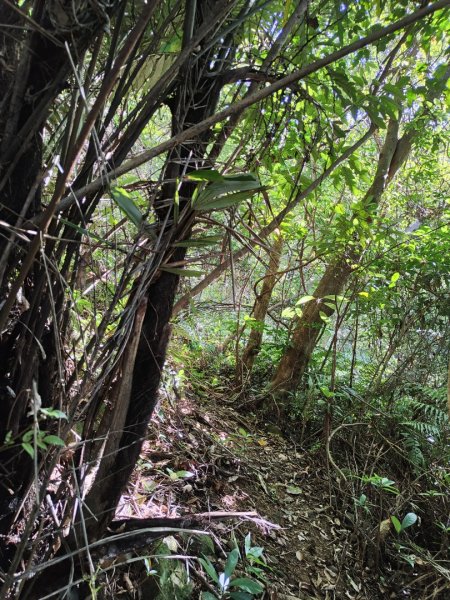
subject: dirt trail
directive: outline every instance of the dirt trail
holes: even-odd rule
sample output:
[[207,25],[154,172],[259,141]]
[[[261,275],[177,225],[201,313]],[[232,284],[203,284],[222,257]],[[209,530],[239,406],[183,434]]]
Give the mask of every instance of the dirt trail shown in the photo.
[[346,522],[333,505],[336,501],[336,473],[328,468],[323,449],[306,453],[271,426],[259,426],[250,418],[244,418],[218,398],[209,398],[207,408],[201,400],[190,395],[171,405],[166,402],[153,420],[150,437],[145,445],[130,494],[123,497],[117,517],[173,517],[210,511],[256,511],[264,520],[277,526],[259,525],[251,520],[215,522],[211,524],[216,544],[226,553],[233,535],[241,542],[250,530],[253,542],[264,548],[264,556],[268,564],[265,598],[282,600],[339,599],[367,600],[410,596],[393,590],[380,578],[376,581],[369,571],[361,566],[361,551],[356,542],[351,521]]

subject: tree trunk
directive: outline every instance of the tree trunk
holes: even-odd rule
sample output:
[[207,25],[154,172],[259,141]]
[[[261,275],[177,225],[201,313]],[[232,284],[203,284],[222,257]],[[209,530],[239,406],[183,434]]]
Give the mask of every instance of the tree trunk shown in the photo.
[[270,389],[273,393],[277,393],[294,390],[298,384],[309,363],[311,356],[323,327],[324,323],[320,313],[325,313],[328,317],[333,313],[332,309],[321,302],[325,296],[335,296],[341,293],[352,271],[352,263],[345,256],[329,265],[326,270],[313,294],[314,299],[307,303],[301,317],[297,319],[290,342],[280,361],[270,384]]
[[[85,3],[63,2],[58,15],[52,13],[53,7],[48,2],[36,1],[31,18],[36,25],[30,28],[20,13],[4,3],[0,5],[0,22],[12,25],[17,33],[13,35],[5,28],[1,28],[0,41],[3,58],[0,62],[0,84],[2,91],[0,118],[0,219],[11,225],[21,225],[23,219],[31,217],[40,210],[40,190],[42,177],[42,144],[43,128],[53,103],[63,88],[72,68],[65,43],[72,56],[81,57],[118,6],[118,2],[109,3],[108,13],[85,7]],[[0,347],[0,441],[8,434],[14,437],[33,426],[29,408],[37,401],[32,387],[39,389],[43,407],[47,406],[47,396],[41,389],[58,377],[57,371],[49,368],[55,356],[53,335],[49,335],[47,320],[52,300],[44,292],[47,284],[45,269],[36,260],[23,284],[23,293],[27,307],[23,314],[12,314],[7,327],[1,332]],[[6,465],[0,490],[0,534],[7,534],[29,484],[33,463],[20,445],[4,449],[1,462]],[[11,239],[0,235],[0,304],[8,297],[10,285],[20,270],[27,247],[12,232]],[[42,370],[43,363],[50,370]],[[61,389],[57,385],[56,398]],[[83,13],[82,26],[79,11]]]
[[[280,361],[270,384],[271,392],[287,399],[287,392],[293,391],[298,385],[309,363],[324,323],[320,313],[324,313],[328,317],[334,313],[333,309],[323,303],[326,296],[339,296],[344,289],[353,270],[353,265],[358,263],[361,257],[361,252],[356,245],[349,245],[346,250],[329,265],[312,295],[315,298],[306,304],[302,316],[296,319],[292,338]],[[389,168],[399,142],[398,137],[399,122],[395,120],[391,120],[388,127],[384,144],[380,154],[376,173],[372,184],[366,194],[362,203],[368,213],[374,210],[374,205],[377,205],[388,181]]]
[[261,292],[257,295],[252,313],[255,323],[255,327],[252,326],[246,347],[243,352],[240,364],[237,365],[238,373],[238,381],[242,384],[250,375],[256,358],[259,353],[261,347],[263,336],[263,327],[269,306],[273,290],[278,279],[278,273],[283,245],[282,233],[278,232],[270,251],[268,268],[263,280]]
[[[107,440],[94,484],[86,499],[86,504],[97,519],[88,519],[88,533],[90,538],[97,538],[102,535],[113,516],[121,494],[129,479],[137,461],[158,396],[158,392],[166,351],[170,336],[170,322],[179,276],[160,270],[148,284],[140,280],[134,286],[135,292],[131,296],[128,306],[133,307],[137,298],[141,296],[146,307],[135,357],[130,357],[132,372],[130,393],[118,395],[107,420]],[[186,240],[190,237],[194,216],[190,207],[195,187],[194,183],[186,181],[177,187],[185,174],[205,166],[205,157],[210,131],[201,134],[188,145],[184,145],[171,152],[164,175],[164,183],[156,209],[160,223],[177,220],[174,198],[178,195],[179,203],[180,224],[169,245],[164,263],[170,255],[170,261],[177,263],[184,260],[187,248],[178,248],[172,253],[169,246],[174,242]],[[195,55],[181,74],[173,100],[169,101],[172,114],[172,136],[202,121],[214,113],[219,98],[220,86],[215,78],[207,77],[216,50],[214,46],[197,61]],[[185,23],[185,36],[190,35],[199,28],[206,19],[216,18],[210,13],[208,0],[203,0],[191,5],[197,10],[192,14],[187,10],[185,19],[194,18],[194,29]],[[114,425],[120,423],[120,436],[114,435]],[[99,409],[104,404],[100,397],[97,402]],[[187,44],[191,39],[185,37],[183,43]]]

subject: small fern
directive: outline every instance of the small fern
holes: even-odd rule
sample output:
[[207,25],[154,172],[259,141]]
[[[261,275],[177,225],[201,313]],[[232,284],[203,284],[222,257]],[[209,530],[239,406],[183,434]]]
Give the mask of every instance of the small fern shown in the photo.
[[411,421],[401,422],[402,425],[412,429],[423,437],[427,439],[431,437],[434,439],[429,441],[433,441],[439,438],[441,433],[441,429],[438,425],[427,422],[420,421]]
[[435,424],[438,428],[442,428],[449,423],[449,419],[447,413],[442,409],[434,404],[425,403],[421,401],[415,399],[411,401],[411,406],[415,412],[421,414],[431,423]]
[[422,470],[426,468],[426,462],[425,457],[422,450],[421,443],[413,431],[409,430],[405,430],[402,435],[403,443],[407,453],[408,459],[411,465],[413,472],[416,474],[420,473]]

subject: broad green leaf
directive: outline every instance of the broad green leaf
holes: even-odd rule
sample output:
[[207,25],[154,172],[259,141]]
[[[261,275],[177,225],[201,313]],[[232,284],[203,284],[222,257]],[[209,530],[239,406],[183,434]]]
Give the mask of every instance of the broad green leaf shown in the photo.
[[62,446],[65,446],[65,442],[58,436],[54,435],[48,435],[44,437],[44,441],[46,444]]
[[321,391],[327,399],[330,399],[334,397],[335,395],[335,393],[325,386],[320,386],[320,389]]
[[397,533],[400,533],[402,530],[402,525],[397,517],[393,516],[391,516],[391,520]]
[[201,595],[201,600],[217,600],[217,597],[211,593],[209,592],[202,592]]
[[212,182],[219,181],[223,181],[224,178],[225,177],[218,172],[214,170],[200,170],[189,173],[186,177],[187,179],[195,181],[207,181]]
[[248,190],[218,195],[210,197],[207,199],[200,195],[194,206],[195,210],[199,211],[222,210],[238,204],[242,201],[249,199],[254,194],[259,192],[263,188],[257,188],[259,189]]
[[194,473],[191,472],[186,470],[179,470],[181,471],[176,471],[175,474],[177,477],[178,478],[186,479],[195,477],[194,476]]
[[220,210],[234,205],[249,198],[254,194],[262,190],[259,180],[256,176],[250,173],[246,174],[223,175],[220,180],[216,180],[210,183],[198,194],[193,202],[193,209],[199,211]]
[[40,411],[42,414],[49,418],[62,419],[68,419],[67,415],[63,412],[59,410],[55,409],[47,408],[41,408]]
[[286,487],[286,492],[291,495],[299,495],[302,493],[302,489],[296,486],[290,485]]
[[361,495],[358,500],[358,504],[362,507],[365,506],[367,500],[367,496],[365,494],[361,494]]
[[246,592],[238,591],[233,591],[231,592],[230,592],[229,596],[231,600],[253,600],[254,596],[253,595]]
[[308,296],[304,296],[297,301],[296,304],[297,306],[305,304],[313,300],[315,300],[314,296],[306,295]]
[[246,592],[253,594],[259,594],[264,591],[264,587],[257,581],[246,577],[241,577],[243,578],[238,578],[234,579],[230,582],[230,586],[237,587]]
[[310,186],[313,180],[309,177],[305,175],[301,175],[299,181],[302,188],[305,189]]
[[282,311],[281,316],[283,318],[293,318],[296,314],[295,310],[291,307],[287,307]]
[[326,322],[324,323],[328,323],[330,322],[330,318],[327,314],[322,311],[319,311],[319,315],[322,321]]
[[140,226],[143,220],[143,216],[138,208],[135,204],[131,196],[125,189],[121,188],[112,188],[110,193],[113,199],[122,211],[123,211],[136,227]]
[[33,439],[34,435],[34,433],[33,429],[30,429],[23,434],[22,439],[23,442],[29,442]]
[[237,565],[239,558],[240,554],[238,549],[234,548],[228,555],[224,569],[225,574],[229,579],[232,575]]
[[382,129],[386,128],[386,124],[385,120],[381,117],[377,110],[376,110],[370,106],[366,106],[365,108],[367,113],[374,124],[381,129]]
[[382,96],[380,99],[380,103],[381,107],[391,118],[396,119],[398,118],[399,111],[399,107],[396,102],[392,99],[386,96]]
[[329,295],[323,296],[323,299],[327,299],[331,300],[335,302],[340,301],[345,302],[343,301],[348,301],[346,297],[341,295],[338,295],[333,294]]
[[337,309],[336,308],[336,305],[330,302],[323,302],[322,304],[333,310]]
[[40,437],[37,437],[36,440],[36,445],[43,450],[47,450],[47,446],[44,442]]
[[402,530],[403,530],[415,524],[418,518],[416,514],[412,512],[406,514],[402,521],[401,526]]
[[214,567],[211,562],[208,558],[204,557],[205,558],[198,558],[199,561],[209,576],[215,583],[219,583],[219,577]]
[[35,455],[33,446],[30,443],[24,442],[21,444],[23,449],[32,457],[30,458],[34,458]]
[[396,272],[392,275],[391,279],[391,283],[396,283],[400,277],[400,273]]

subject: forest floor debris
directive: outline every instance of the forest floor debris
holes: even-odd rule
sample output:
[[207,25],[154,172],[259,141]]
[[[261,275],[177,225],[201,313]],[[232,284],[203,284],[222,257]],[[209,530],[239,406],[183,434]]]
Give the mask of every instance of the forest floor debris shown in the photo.
[[[267,565],[259,577],[265,579],[265,590],[262,596],[246,596],[280,600],[345,599],[356,600],[374,600],[380,598],[446,598],[446,588],[432,590],[432,596],[422,590],[419,567],[394,573],[387,564],[377,570],[364,565],[361,545],[352,522],[336,508],[339,489],[333,468],[328,465],[323,447],[318,447],[316,452],[304,451],[291,440],[284,438],[276,426],[257,423],[254,417],[238,415],[221,397],[209,398],[207,405],[191,393],[174,403],[166,399],[155,415],[128,493],[123,496],[116,518],[170,518],[202,513],[238,515],[232,520],[212,520],[208,528],[218,557],[223,563],[236,543],[242,547],[245,536],[251,534],[252,543],[264,549],[263,555]],[[192,545],[182,545],[170,536],[168,543],[174,558],[179,557],[185,573],[171,570],[172,583],[169,591],[162,590],[161,581],[170,577],[167,573],[162,576],[147,563],[147,573],[133,583],[129,573],[115,593],[135,598],[200,598],[201,590],[209,590],[210,597],[216,597],[213,584],[189,557],[194,553]],[[212,553],[212,546],[197,547],[198,556]],[[253,512],[259,514],[260,520],[244,514]],[[193,581],[186,583],[186,572]]]

